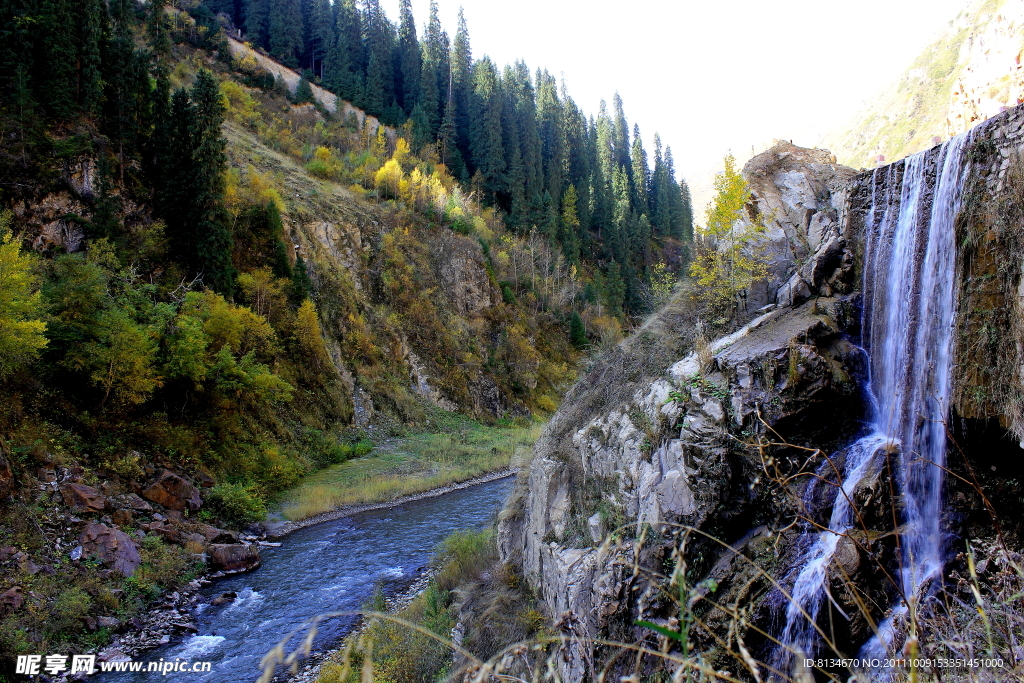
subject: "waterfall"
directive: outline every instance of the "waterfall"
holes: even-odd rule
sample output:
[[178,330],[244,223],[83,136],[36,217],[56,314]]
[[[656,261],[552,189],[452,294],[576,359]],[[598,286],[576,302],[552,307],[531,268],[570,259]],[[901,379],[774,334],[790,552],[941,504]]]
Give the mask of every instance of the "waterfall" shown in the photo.
[[[847,448],[842,483],[836,493],[828,529],[818,532],[796,566],[802,567],[795,581],[776,663],[783,672],[791,667],[791,651],[798,657],[814,655],[820,640],[814,624],[828,595],[827,571],[840,537],[856,525],[852,495],[859,482],[882,466],[885,454],[898,450],[897,483],[902,502],[899,579],[902,596],[912,596],[942,570],[943,558],[941,519],[943,471],[946,445],[945,422],[949,411],[951,349],[956,299],[954,224],[969,166],[964,156],[973,133],[969,132],[951,140],[937,152],[925,152],[906,159],[901,182],[897,166],[876,169],[872,178],[872,204],[865,223],[862,326],[864,346],[869,358],[868,394],[872,432]],[[883,651],[892,641],[892,615],[880,628],[884,642],[876,640],[865,646],[868,654]],[[894,615],[906,610],[906,604],[895,607]]]

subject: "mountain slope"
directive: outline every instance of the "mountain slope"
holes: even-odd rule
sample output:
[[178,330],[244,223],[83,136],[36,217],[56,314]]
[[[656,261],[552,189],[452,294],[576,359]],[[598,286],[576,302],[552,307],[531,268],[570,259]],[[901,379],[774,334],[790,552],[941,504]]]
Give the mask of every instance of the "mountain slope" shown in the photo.
[[1024,48],[1024,2],[1020,0],[976,0],[950,23],[950,28],[923,51],[900,79],[889,87],[847,125],[825,137],[821,145],[835,152],[840,162],[855,167],[876,166],[879,154],[890,160],[918,152],[935,144],[935,138],[944,139],[963,132],[1007,107],[1020,103],[1024,97],[1024,69],[1021,62]]

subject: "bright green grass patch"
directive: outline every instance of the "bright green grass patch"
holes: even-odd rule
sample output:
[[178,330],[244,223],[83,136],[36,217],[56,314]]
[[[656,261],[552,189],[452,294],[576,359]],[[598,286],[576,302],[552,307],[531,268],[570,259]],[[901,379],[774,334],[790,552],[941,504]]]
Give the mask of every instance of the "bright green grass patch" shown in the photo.
[[524,456],[538,437],[543,425],[536,423],[520,426],[487,426],[461,418],[436,423],[445,432],[415,434],[375,449],[368,455],[331,466],[308,477],[286,496],[282,511],[284,517],[295,522],[342,506],[384,502],[400,497],[467,480],[485,473],[510,466],[518,452]]

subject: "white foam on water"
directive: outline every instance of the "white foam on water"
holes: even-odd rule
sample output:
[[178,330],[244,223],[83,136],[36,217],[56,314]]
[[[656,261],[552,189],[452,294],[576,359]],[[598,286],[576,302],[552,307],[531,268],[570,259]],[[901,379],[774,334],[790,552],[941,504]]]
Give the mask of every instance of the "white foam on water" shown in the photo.
[[[944,557],[941,523],[943,481],[956,297],[954,224],[969,166],[964,154],[974,134],[970,132],[950,140],[936,157],[922,153],[906,159],[901,180],[896,166],[875,170],[872,182],[872,204],[865,223],[862,330],[869,361],[869,395],[874,431],[848,448],[842,485],[837,492],[828,529],[819,533],[795,566],[802,567],[796,579],[777,658],[778,669],[789,671],[793,655],[813,657],[821,642],[815,623],[828,591],[827,570],[841,535],[854,526],[854,513],[849,497],[860,480],[881,464],[884,452],[898,446],[897,477],[903,508],[899,581],[902,596],[913,596],[941,572]],[[863,647],[863,654],[884,653],[894,640],[892,621],[906,604],[894,606],[894,614],[881,625],[882,642],[875,638]],[[936,177],[933,193],[929,193],[927,180],[933,173]]]

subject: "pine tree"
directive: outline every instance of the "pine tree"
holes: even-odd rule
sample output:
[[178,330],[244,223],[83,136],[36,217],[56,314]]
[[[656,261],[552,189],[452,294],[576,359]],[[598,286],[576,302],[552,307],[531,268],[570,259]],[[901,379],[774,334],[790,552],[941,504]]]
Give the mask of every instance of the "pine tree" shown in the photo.
[[578,203],[578,197],[575,185],[570,184],[562,198],[562,213],[561,218],[564,231],[562,240],[563,252],[570,263],[579,263],[580,245],[579,230],[580,224],[577,207]]
[[301,8],[298,0],[270,0],[268,27],[269,50],[271,55],[286,66],[294,68],[299,66],[299,57],[303,48],[303,35],[304,31]]
[[621,265],[627,262],[629,253],[628,246],[631,240],[632,224],[633,218],[630,205],[630,193],[629,180],[624,167],[615,165],[612,170],[612,223],[616,230],[614,239],[607,241],[611,257]]
[[438,99],[436,64],[429,54],[428,50],[424,47],[421,63],[420,86],[419,90],[418,101],[412,113],[416,146],[418,150],[437,139],[440,121]]
[[115,146],[122,173],[125,160],[141,151],[148,138],[151,106],[149,89],[148,56],[136,51],[132,31],[132,13],[131,0],[113,0],[111,4],[111,31],[103,64],[105,90],[104,127]]
[[309,276],[305,262],[301,255],[298,255],[292,271],[292,288],[291,298],[293,302],[303,301],[309,298],[312,292],[312,283]]
[[482,175],[484,180],[484,191],[492,197],[501,189],[502,177],[505,171],[505,159],[502,138],[502,128],[501,117],[503,105],[503,99],[495,67],[489,58],[485,57],[476,64],[473,70],[473,86],[471,110],[471,136],[472,162]]
[[553,197],[561,197],[564,187],[564,176],[563,171],[566,161],[565,146],[564,111],[558,96],[556,80],[548,72],[537,70],[537,116],[543,163],[545,190]]
[[304,70],[297,85],[293,100],[294,104],[314,103],[315,97],[310,82],[312,75],[309,70]]
[[669,194],[668,174],[663,160],[661,141],[659,135],[655,133],[654,142],[654,169],[652,175],[652,188],[649,198],[651,205],[651,217],[655,235],[662,236],[669,235],[671,220],[671,200]]
[[380,117],[395,101],[394,78],[392,66],[392,46],[394,42],[393,28],[379,4],[379,0],[366,0],[363,25],[366,43],[367,57],[366,78],[363,104],[368,114]]
[[577,199],[575,210],[578,218],[577,237],[581,247],[588,242],[588,232],[591,227],[590,187],[591,173],[591,164],[587,121],[582,112],[568,94],[563,83],[562,101],[566,112],[565,119],[565,129],[567,153],[567,182],[573,186]]
[[604,287],[603,296],[606,306],[611,314],[615,316],[621,316],[623,313],[623,305],[626,299],[626,286],[623,279],[619,263],[613,262],[607,266],[604,281]]
[[302,66],[310,71],[313,75],[322,79],[324,74],[323,62],[330,48],[334,35],[334,21],[329,0],[303,0],[301,7],[302,12],[304,33],[303,38],[303,55]]
[[24,141],[27,124],[32,123],[36,102],[33,92],[31,76],[36,66],[33,43],[38,29],[37,4],[32,0],[8,0],[0,4],[0,104],[12,106],[19,129],[18,137]]
[[506,65],[502,82],[503,105],[502,120],[503,148],[506,153],[506,171],[503,190],[512,228],[524,227],[527,208],[526,199],[526,175],[521,150],[521,138],[518,101],[516,94],[515,75],[511,67]]
[[511,79],[506,79],[506,87],[510,89],[515,103],[515,113],[519,135],[519,149],[525,178],[524,187],[524,205],[519,220],[521,227],[526,228],[541,224],[544,218],[542,201],[544,188],[543,163],[537,117],[537,108],[530,71],[524,62],[518,60],[514,67]]
[[80,57],[81,61],[81,97],[82,109],[86,114],[95,115],[100,113],[103,95],[102,70],[102,52],[108,24],[106,3],[102,0],[84,0],[80,5],[82,15],[80,23],[81,39]]
[[149,44],[155,59],[159,63],[165,63],[170,56],[171,44],[167,22],[166,11],[167,0],[150,0],[146,26]]
[[166,232],[172,257],[193,272],[197,258],[195,251],[195,233],[191,215],[192,199],[196,193],[196,180],[193,170],[193,156],[196,143],[193,137],[196,130],[194,108],[186,90],[180,89],[174,92],[171,98],[168,120],[166,126],[168,143],[165,155],[161,155],[157,168],[159,182],[156,195],[158,213],[164,218],[167,228]]
[[633,189],[633,203],[634,211],[638,214],[649,214],[650,206],[648,196],[650,180],[650,175],[646,151],[644,150],[638,124],[634,125],[631,158]]
[[[458,27],[451,49],[451,71],[449,85],[451,102],[453,106],[454,138],[461,160],[472,159],[470,147],[470,98],[472,87],[472,71],[473,63],[467,24],[463,10],[460,8]],[[458,174],[461,179],[466,180],[473,169],[468,167]]]
[[612,185],[614,171],[613,156],[613,124],[607,112],[605,102],[601,101],[598,115],[594,129],[594,149],[595,163],[593,187],[595,211],[594,219],[599,231],[603,235],[606,249],[609,254],[612,249],[608,235],[609,230],[615,229],[614,212],[614,200]]
[[612,138],[613,154],[614,163],[625,168],[629,168],[630,164],[630,147],[628,123],[624,111],[624,107],[620,95],[616,92],[613,98],[614,117]]
[[245,15],[244,26],[247,38],[255,45],[268,50],[270,43],[270,4],[278,0],[245,0]]
[[41,41],[44,58],[44,82],[41,91],[49,113],[56,118],[65,119],[74,116],[77,111],[77,80],[76,65],[78,58],[79,33],[75,21],[77,14],[73,0],[42,0],[39,11],[39,21],[45,39]]
[[216,80],[208,70],[199,71],[191,93],[194,109],[192,140],[194,144],[192,167],[196,194],[193,199],[193,215],[196,237],[196,265],[203,274],[205,282],[217,291],[226,294],[233,290],[235,271],[231,259],[232,239],[224,206],[224,177],[227,161],[225,143],[220,130],[225,113]]
[[436,111],[427,113],[431,121],[437,121],[439,126],[448,98],[450,75],[450,42],[447,34],[443,29],[440,22],[438,7],[436,0],[431,0],[430,13],[423,49],[425,62],[429,61],[432,65],[435,78],[436,98]]
[[[398,66],[398,92],[400,104],[405,112],[410,114],[419,101],[422,79],[421,47],[418,41],[410,0],[400,0],[400,16],[398,38],[398,49],[399,53]],[[435,107],[436,105],[436,83],[435,85]]]
[[364,83],[365,63],[362,39],[361,19],[353,0],[339,0],[335,4],[336,21],[334,35],[331,48],[326,59],[324,82],[326,87],[343,99],[351,102],[357,106],[362,106]]
[[589,343],[586,335],[586,330],[582,319],[578,313],[574,311],[570,317],[569,336],[570,343],[577,349],[582,349]]
[[693,242],[694,236],[694,232],[692,202],[690,191],[688,185],[685,180],[680,180],[682,238],[686,242]]

